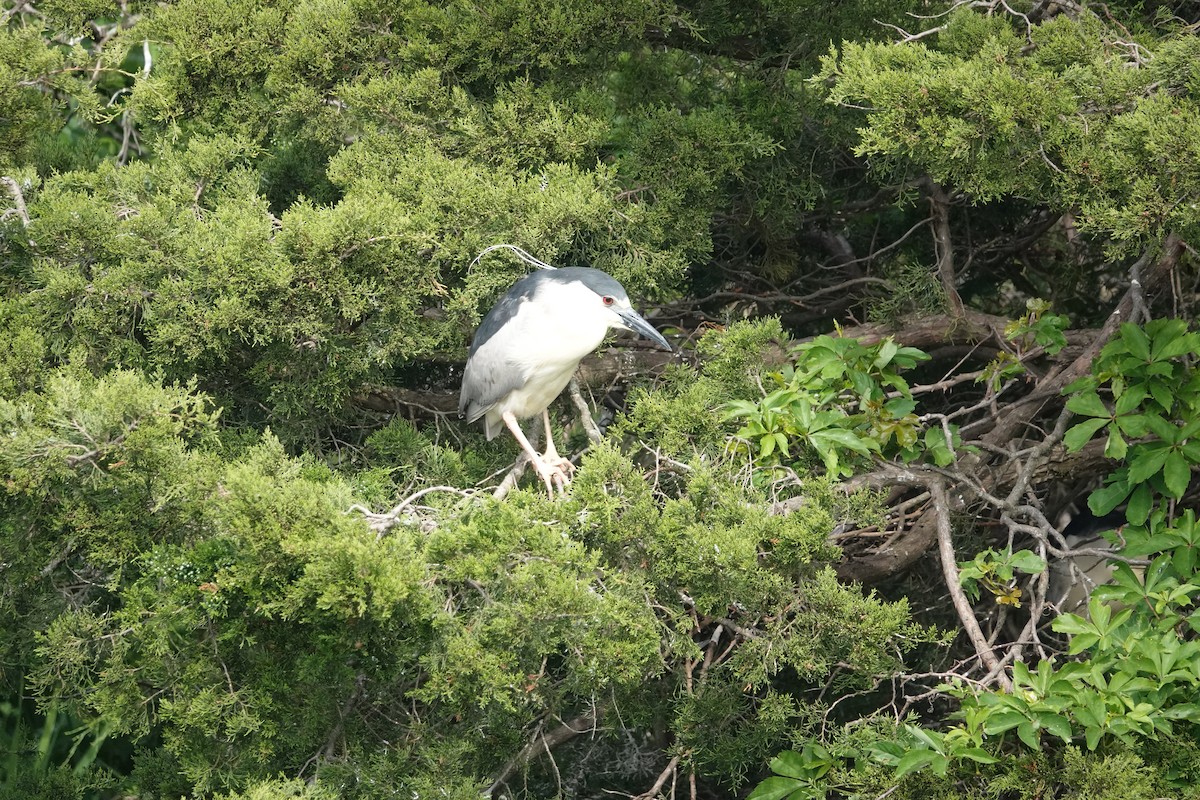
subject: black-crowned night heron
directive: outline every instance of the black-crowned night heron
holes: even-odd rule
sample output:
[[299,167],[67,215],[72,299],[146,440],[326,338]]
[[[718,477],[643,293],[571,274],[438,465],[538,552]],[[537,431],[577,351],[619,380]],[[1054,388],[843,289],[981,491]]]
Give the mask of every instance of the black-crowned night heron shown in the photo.
[[[625,289],[614,278],[597,269],[575,267],[542,269],[522,278],[504,294],[481,322],[470,349],[460,394],[459,411],[471,422],[484,417],[486,438],[493,439],[503,422],[521,445],[550,492],[562,491],[575,467],[557,453],[551,435],[548,406],[568,384],[583,357],[598,347],[610,329],[626,329],[645,336],[663,349],[672,350],[666,339],[632,308]],[[545,453],[539,456],[524,434],[517,420],[543,415],[546,439]]]

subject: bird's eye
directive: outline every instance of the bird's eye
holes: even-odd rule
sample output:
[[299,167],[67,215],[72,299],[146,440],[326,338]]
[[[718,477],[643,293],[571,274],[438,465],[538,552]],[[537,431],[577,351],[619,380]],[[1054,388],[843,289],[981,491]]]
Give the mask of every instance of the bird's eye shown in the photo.
[[609,306],[613,305],[615,301],[614,297],[610,296],[602,296],[602,302],[605,306]]

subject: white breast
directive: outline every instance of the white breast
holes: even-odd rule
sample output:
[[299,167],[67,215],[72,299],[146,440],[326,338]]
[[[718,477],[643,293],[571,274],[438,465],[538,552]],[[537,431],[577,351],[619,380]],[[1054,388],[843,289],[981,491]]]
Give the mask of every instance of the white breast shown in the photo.
[[[504,360],[507,368],[523,376],[523,384],[498,402],[487,414],[489,428],[499,421],[503,412],[510,411],[518,418],[526,418],[540,413],[560,394],[570,380],[581,359],[600,345],[615,316],[604,308],[595,293],[579,285],[547,284],[546,291],[531,301],[525,301],[509,324],[513,335],[504,337],[507,344]],[[519,341],[519,348],[511,345]]]

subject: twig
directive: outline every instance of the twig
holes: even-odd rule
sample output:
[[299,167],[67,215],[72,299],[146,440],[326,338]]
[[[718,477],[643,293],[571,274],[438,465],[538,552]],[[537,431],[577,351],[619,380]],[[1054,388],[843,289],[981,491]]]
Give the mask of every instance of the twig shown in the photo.
[[937,260],[937,272],[949,304],[951,313],[956,317],[964,317],[964,304],[957,290],[951,230],[949,215],[950,204],[949,199],[942,187],[930,178],[925,181],[933,219],[932,230]]
[[961,586],[953,544],[949,513],[949,503],[944,482],[935,479],[928,482],[937,525],[937,537],[944,578],[956,611],[967,635],[984,665],[995,674],[995,679],[1005,691],[1012,691],[1011,681],[1003,670],[993,650],[989,647],[964,591]]
[[493,796],[513,772],[526,764],[541,752],[549,753],[554,747],[579,735],[595,729],[595,725],[604,712],[600,706],[580,715],[569,721],[547,734],[542,731],[540,726],[532,739],[505,765],[484,794],[487,798]]
[[1148,249],[1130,268],[1130,286],[1129,291],[1131,303],[1131,310],[1129,316],[1129,321],[1136,324],[1148,320],[1150,315],[1145,302],[1143,287],[1141,281],[1141,269],[1149,263],[1151,253]]
[[527,466],[530,462],[530,457],[523,449],[522,450],[512,467],[508,472],[505,477],[493,492],[493,497],[498,500],[503,499],[517,484],[524,473]]
[[602,434],[592,415],[589,407],[583,397],[577,377],[572,376],[569,385],[569,394],[572,401],[580,413],[580,418],[591,442],[601,442]]
[[681,756],[677,755],[672,758],[653,784],[647,791],[635,796],[632,800],[653,800],[665,784],[668,778],[672,777],[676,772]]
[[30,223],[30,219],[20,186],[16,180],[8,176],[0,176],[0,181],[6,188],[15,205],[15,211],[21,220],[24,226],[28,227]]
[[410,507],[420,498],[433,492],[447,492],[457,494],[465,498],[473,497],[474,493],[470,490],[466,490],[451,486],[439,485],[422,489],[408,496],[386,513],[378,514],[359,504],[351,505],[348,511],[356,511],[362,514],[368,521],[369,527],[378,533],[377,538],[381,538],[388,531],[401,521],[402,512]]

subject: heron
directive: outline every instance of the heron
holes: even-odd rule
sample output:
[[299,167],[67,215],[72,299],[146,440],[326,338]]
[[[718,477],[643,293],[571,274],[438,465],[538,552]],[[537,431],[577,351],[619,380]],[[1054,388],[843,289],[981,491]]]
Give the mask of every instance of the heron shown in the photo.
[[[568,384],[583,357],[597,348],[611,329],[629,330],[645,337],[664,350],[672,350],[666,339],[632,307],[626,291],[618,281],[599,269],[580,267],[551,268],[519,251],[522,258],[545,268],[522,277],[498,300],[479,325],[470,348],[460,393],[459,412],[469,423],[483,418],[487,440],[493,440],[503,423],[521,446],[551,495],[564,490],[574,471],[574,465],[558,453],[552,438],[548,407]],[[518,422],[541,414],[545,427],[546,449],[538,455]]]

